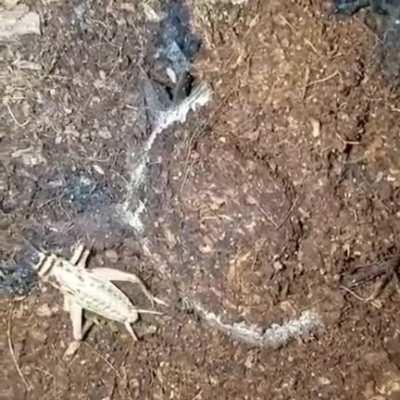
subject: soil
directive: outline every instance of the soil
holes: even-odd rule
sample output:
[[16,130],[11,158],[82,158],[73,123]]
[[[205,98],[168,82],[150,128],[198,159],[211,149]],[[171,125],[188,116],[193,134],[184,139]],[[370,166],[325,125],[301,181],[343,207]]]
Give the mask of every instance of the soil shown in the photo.
[[[42,34],[0,44],[2,105],[0,112],[0,257],[5,266],[17,265],[31,256],[25,239],[37,247],[70,255],[71,246],[79,240],[93,247],[88,268],[105,265],[137,273],[156,295],[169,303],[162,316],[144,316],[134,327],[141,340],[134,343],[122,325],[101,320],[91,329],[73,358],[63,356],[72,338],[71,322],[62,307],[63,299],[57,290],[42,284],[23,297],[3,296],[0,300],[0,399],[326,399],[400,399],[400,375],[399,286],[397,282],[400,190],[399,95],[379,68],[379,39],[359,14],[345,19],[332,15],[323,1],[293,0],[248,1],[243,4],[187,1],[194,29],[203,44],[194,64],[194,77],[212,87],[213,101],[189,116],[186,123],[172,126],[158,138],[153,151],[146,197],[148,201],[144,232],[134,232],[111,214],[127,193],[129,149],[140,147],[148,136],[137,97],[143,70],[156,70],[147,56],[158,29],[145,21],[142,8],[112,0],[81,3],[52,1],[29,4],[41,16]],[[241,322],[264,329],[298,317],[303,311],[314,310],[321,318],[321,328],[276,348],[244,341],[211,324],[201,306],[227,323]],[[139,307],[149,307],[139,291],[120,284]],[[86,3],[83,20],[75,10]]]

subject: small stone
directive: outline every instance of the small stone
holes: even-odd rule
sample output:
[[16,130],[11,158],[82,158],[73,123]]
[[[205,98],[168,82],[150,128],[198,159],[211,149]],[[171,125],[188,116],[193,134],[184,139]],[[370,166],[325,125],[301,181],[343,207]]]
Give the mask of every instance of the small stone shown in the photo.
[[80,134],[77,130],[74,125],[70,124],[65,127],[64,132],[67,136],[72,136],[77,138],[81,135]]
[[273,264],[273,266],[276,272],[282,271],[284,268],[283,264],[278,260],[276,260]]
[[30,335],[32,339],[40,343],[45,343],[48,337],[47,333],[43,331],[34,329],[30,331]]
[[47,318],[52,316],[53,314],[53,310],[47,305],[49,304],[44,304],[40,306],[39,306],[36,311],[36,315],[40,317]]
[[321,125],[320,121],[319,121],[315,119],[311,119],[310,122],[311,122],[312,130],[312,135],[314,138],[318,138],[320,135],[321,129]]
[[119,257],[116,251],[111,249],[110,250],[106,250],[105,255],[106,258],[112,263],[116,263],[118,261]]
[[331,384],[331,382],[328,378],[324,377],[319,377],[318,379],[318,383],[321,385],[325,386]]
[[256,359],[255,358],[253,354],[249,354],[244,364],[247,369],[252,369],[254,367]]
[[149,5],[145,3],[144,5],[143,3],[143,10],[146,18],[149,22],[153,22],[157,23],[161,21],[165,16],[164,13],[158,12],[153,8]]
[[391,370],[393,371],[388,371],[383,374],[380,380],[381,384],[376,387],[377,392],[385,396],[385,398],[396,399],[400,398],[400,377],[397,370]]
[[130,380],[129,385],[132,389],[138,388],[140,385],[140,383],[138,379],[134,378],[135,379]]
[[148,336],[152,336],[156,334],[158,330],[157,326],[153,325],[150,325],[138,331],[140,337]]
[[374,352],[366,353],[363,357],[367,364],[371,366],[375,366],[382,365],[389,362],[388,354],[384,351],[380,351],[378,352]]
[[[373,381],[369,381],[365,386],[365,388],[362,393],[364,396],[366,400],[376,399],[377,400],[382,400],[376,397],[375,396],[375,382]],[[382,395],[382,399],[383,400],[384,400],[383,396]]]
[[220,384],[219,380],[215,377],[211,375],[209,378],[210,384],[213,386],[218,386]]
[[14,314],[14,318],[19,319],[23,318],[24,312],[25,311],[23,305],[21,305],[21,306],[16,309],[15,308]]
[[111,133],[107,127],[102,127],[98,132],[98,136],[103,139],[108,140],[112,138],[112,134]]

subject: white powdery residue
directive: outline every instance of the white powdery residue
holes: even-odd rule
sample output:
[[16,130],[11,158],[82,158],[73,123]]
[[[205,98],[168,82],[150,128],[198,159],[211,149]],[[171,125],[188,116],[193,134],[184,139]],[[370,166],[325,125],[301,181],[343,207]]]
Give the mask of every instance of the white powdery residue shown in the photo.
[[322,329],[323,325],[321,318],[315,311],[307,310],[302,313],[298,319],[291,320],[281,325],[277,324],[273,324],[270,328],[266,329],[262,336],[262,339],[265,346],[276,348],[286,344],[289,340],[309,336],[318,329]]
[[167,128],[171,125],[176,122],[184,123],[186,121],[189,111],[196,111],[199,107],[203,106],[209,102],[211,98],[211,91],[205,84],[201,84],[192,92],[190,96],[185,99],[177,105],[172,107],[166,111],[160,113],[160,115],[157,121],[155,130],[162,131]]
[[125,203],[116,207],[117,214],[122,221],[131,227],[137,232],[139,233],[143,232],[144,228],[143,222],[141,220],[140,215],[145,211],[145,206],[143,202],[140,202],[139,206],[133,211],[129,210],[128,206],[126,201]]
[[132,198],[138,189],[145,181],[149,159],[149,154],[159,134],[176,122],[184,123],[187,119],[187,115],[191,110],[196,111],[198,107],[203,106],[208,103],[211,98],[211,91],[204,83],[192,91],[190,96],[177,105],[173,106],[166,111],[162,111],[157,119],[154,127],[149,137],[144,144],[139,155],[132,154],[128,159],[133,160],[129,163],[132,165],[129,182],[127,189],[127,193],[126,200],[119,210],[120,215],[126,223],[138,232],[143,232],[143,224],[139,218],[146,206],[141,202],[137,209],[132,211],[129,210]]
[[[140,187],[144,180],[146,172],[146,167],[148,160],[148,156],[147,151],[143,151],[140,155],[137,156],[133,153],[131,154],[128,162],[128,166],[130,166],[131,173],[128,188],[128,193],[127,198],[130,199],[133,193],[133,191]],[[148,142],[147,140],[143,148],[145,149]],[[149,137],[151,138],[153,134]]]
[[265,330],[256,325],[249,325],[243,322],[230,324],[222,322],[222,317],[210,312],[206,311],[202,305],[196,302],[193,306],[195,310],[199,312],[210,325],[219,329],[234,338],[249,344],[276,349],[287,344],[290,340],[308,336],[318,330],[323,328],[323,323],[319,315],[314,311],[308,310],[303,312],[299,318],[291,320],[281,325],[277,324],[273,324]]

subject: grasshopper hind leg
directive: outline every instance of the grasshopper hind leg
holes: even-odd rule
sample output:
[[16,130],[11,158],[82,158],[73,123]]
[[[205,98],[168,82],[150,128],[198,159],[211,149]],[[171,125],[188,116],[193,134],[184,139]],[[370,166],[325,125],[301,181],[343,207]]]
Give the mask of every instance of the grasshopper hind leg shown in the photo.
[[138,341],[138,338],[131,325],[129,321],[125,322],[125,326],[131,336],[135,342]]

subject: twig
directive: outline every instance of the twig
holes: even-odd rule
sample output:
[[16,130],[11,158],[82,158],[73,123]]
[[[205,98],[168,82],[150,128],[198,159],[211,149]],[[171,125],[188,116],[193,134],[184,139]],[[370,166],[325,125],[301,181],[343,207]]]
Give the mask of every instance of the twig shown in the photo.
[[306,97],[308,84],[309,84],[310,73],[310,69],[307,65],[305,73],[304,84],[302,94],[302,101],[303,99],[303,102]]
[[373,291],[373,293],[366,298],[363,298],[347,287],[343,285],[340,287],[358,299],[366,303],[375,300],[380,294],[392,277],[395,281],[396,285],[396,292],[397,290],[400,294],[399,281],[395,268],[398,267],[399,260],[398,257],[393,260],[395,261],[390,262],[385,266],[384,275],[381,281],[378,283]]
[[5,103],[5,105],[9,113],[13,120],[19,127],[23,127],[27,125],[30,121],[29,117],[25,122],[21,124],[16,118],[11,109],[8,103]]
[[279,14],[279,16],[286,25],[295,33],[298,31],[282,14]]
[[51,203],[55,201],[59,201],[67,194],[63,193],[61,195],[51,198],[47,200],[38,206],[37,209],[39,210]]
[[295,208],[298,204],[302,196],[298,196],[292,204],[289,210],[281,222],[281,223],[278,224],[277,229],[278,230],[282,228],[282,227],[286,222],[289,218],[293,212]]
[[322,83],[327,81],[333,78],[338,75],[340,75],[339,72],[340,71],[336,71],[332,74],[327,76],[327,77],[317,80],[310,82],[307,84],[306,88]]
[[344,139],[335,129],[335,134],[344,145],[360,145],[361,143],[360,141],[356,141],[348,140]]
[[310,40],[306,39],[303,41],[314,51],[316,55],[321,56],[321,55],[318,51],[314,45]]
[[12,327],[11,323],[13,314],[13,307],[12,305],[9,315],[7,332],[8,344],[11,356],[16,369],[21,379],[24,384],[27,391],[30,391],[32,388],[31,384],[27,382],[27,381],[24,376],[16,358],[13,345],[12,336]]
[[270,222],[275,228],[277,230],[279,229],[279,225],[272,219],[272,216],[267,213],[268,212],[264,210],[258,202],[256,202],[257,209],[258,209],[260,213],[264,215],[268,222]]
[[345,286],[341,285],[340,288],[344,290],[350,294],[357,299],[363,302],[368,302],[369,300],[369,296],[368,298],[364,298],[360,296],[352,290]]

